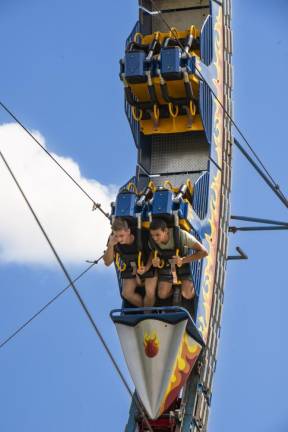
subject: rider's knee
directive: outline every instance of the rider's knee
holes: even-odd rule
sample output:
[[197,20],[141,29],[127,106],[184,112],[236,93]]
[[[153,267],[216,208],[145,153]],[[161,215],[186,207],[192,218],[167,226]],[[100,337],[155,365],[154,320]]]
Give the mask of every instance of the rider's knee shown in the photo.
[[184,281],[182,285],[182,291],[181,289],[182,297],[188,300],[190,300],[194,298],[195,294],[194,286],[193,286],[192,282],[188,281]]
[[134,290],[136,286],[136,281],[135,283],[134,279],[124,279],[123,281],[122,294],[122,298],[123,296],[126,300],[128,295],[128,298]]
[[195,295],[193,290],[189,292],[182,291],[182,297],[186,299],[186,300],[190,300],[194,298],[194,294]]
[[168,298],[171,294],[171,287],[169,286],[163,285],[165,286],[161,286],[161,283],[160,286],[158,288],[158,296],[160,299],[164,299]]
[[131,291],[127,289],[123,288],[122,292],[122,296],[125,300],[129,300],[130,294],[131,296]]
[[166,290],[160,290],[159,288],[158,293],[158,297],[161,299],[166,299],[168,297],[167,292]]

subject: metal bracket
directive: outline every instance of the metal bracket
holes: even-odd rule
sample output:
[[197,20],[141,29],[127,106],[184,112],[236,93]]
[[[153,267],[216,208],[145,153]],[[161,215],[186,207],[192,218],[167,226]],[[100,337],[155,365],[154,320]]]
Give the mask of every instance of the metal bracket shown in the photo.
[[229,227],[229,232],[235,233],[238,231],[247,231],[245,232],[252,231],[265,231],[288,230],[288,226],[271,226],[267,225],[269,226],[263,226],[259,227],[251,226],[239,227],[233,226]]
[[235,233],[238,231],[264,231],[283,230],[287,230],[288,228],[288,222],[279,221],[267,219],[253,217],[243,216],[235,216],[231,215],[231,220],[245,221],[258,223],[259,224],[263,224],[267,223],[270,225],[254,226],[246,226],[242,227],[230,226],[229,228],[229,232]]
[[141,5],[140,4],[139,9],[147,13],[148,14],[154,16],[152,15],[157,15],[161,13],[161,11],[153,11],[149,10],[143,6]]
[[238,255],[229,256],[227,257],[227,261],[230,260],[239,260],[248,259],[248,257],[246,253],[238,246],[237,245],[236,250],[238,253]]
[[255,217],[245,216],[231,215],[231,217],[230,218],[234,220],[244,221],[260,223],[266,223],[274,225],[287,226],[288,228],[288,222],[272,220],[270,219],[266,219]]

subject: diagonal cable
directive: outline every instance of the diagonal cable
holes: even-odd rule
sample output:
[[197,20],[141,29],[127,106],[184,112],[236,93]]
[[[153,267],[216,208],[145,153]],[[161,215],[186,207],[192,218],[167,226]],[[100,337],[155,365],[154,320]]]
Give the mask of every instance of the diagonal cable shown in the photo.
[[52,243],[38,217],[32,207],[28,199],[22,189],[10,167],[5,158],[2,152],[0,152],[0,156],[14,181],[18,189],[30,210],[34,218],[42,233],[50,247],[59,265],[66,277],[77,298],[85,312],[88,318],[100,341],[112,363],[119,377],[130,396],[134,400],[142,414],[146,424],[150,432],[154,432],[153,431],[149,423],[143,408],[136,396],[134,396],[132,391],[129,385],[106,342],[103,336],[95,322],[92,316],[80,294],[75,285],[62,261]]
[[36,143],[56,164],[70,179],[85,195],[93,204],[93,210],[99,209],[100,211],[105,217],[109,219],[109,214],[104,211],[101,207],[101,203],[96,203],[93,199],[88,193],[72,176],[57,160],[40,142],[26,127],[9,109],[4,103],[0,101],[0,105],[18,124]]
[[[0,344],[0,349],[3,347],[10,341],[18,334],[37,317],[46,309],[53,303],[65,292],[69,289],[71,285],[70,283],[63,289],[47,303],[32,316],[24,323],[20,326],[8,337],[2,342]],[[103,254],[99,259],[96,260],[82,272],[74,279],[73,278],[73,283],[77,282],[86,273],[103,258]]]
[[[230,115],[225,108],[223,104],[209,84],[208,84],[203,75],[195,63],[195,68],[199,74],[202,79],[206,84],[217,101],[225,114],[229,119],[237,131],[259,163],[270,179],[273,183],[275,188],[282,197],[281,201],[288,207],[288,201],[286,197],[282,191],[281,191],[280,187],[269,172],[257,154],[249,143],[245,136],[239,127]],[[179,39],[176,30],[172,28],[164,17],[161,10],[157,7],[154,0],[150,0],[153,7],[159,15],[161,19],[165,25],[174,36],[183,52],[185,52],[185,49],[182,43]],[[190,53],[187,54],[191,57]]]

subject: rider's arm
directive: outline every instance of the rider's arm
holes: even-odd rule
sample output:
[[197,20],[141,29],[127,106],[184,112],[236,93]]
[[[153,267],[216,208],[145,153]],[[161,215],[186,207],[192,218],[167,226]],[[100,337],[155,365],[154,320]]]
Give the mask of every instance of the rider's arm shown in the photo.
[[147,272],[150,268],[152,264],[152,256],[153,256],[152,252],[151,252],[148,258],[147,262],[145,266],[140,266],[142,267],[138,268],[137,273],[142,275],[143,274]]
[[145,266],[147,272],[151,267],[152,265],[153,252],[151,251],[148,258],[147,262]]
[[202,259],[208,255],[208,252],[204,246],[191,234],[182,230],[181,229],[180,236],[181,234],[181,239],[185,247],[189,249],[192,249],[197,252],[183,257],[181,259],[181,264],[179,263],[180,265],[190,263],[190,262]]
[[194,253],[185,257],[182,258],[182,264],[190,263],[190,262],[202,259],[207,256],[208,256],[208,252],[204,246],[199,242],[196,240],[193,244],[192,248],[197,251]]
[[113,263],[114,259],[114,245],[118,243],[116,241],[114,235],[115,234],[111,234],[109,238],[106,251],[104,253],[103,260],[106,266],[110,266]]

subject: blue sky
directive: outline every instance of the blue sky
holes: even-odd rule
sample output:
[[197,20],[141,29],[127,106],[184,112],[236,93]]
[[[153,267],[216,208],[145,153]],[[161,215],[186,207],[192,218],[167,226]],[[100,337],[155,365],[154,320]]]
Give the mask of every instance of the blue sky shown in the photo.
[[[123,55],[125,39],[137,18],[136,1],[103,3],[86,0],[81,2],[30,0],[24,2],[3,0],[1,7],[0,28],[2,57],[0,87],[0,99],[14,111],[28,127],[41,133],[50,151],[79,165],[81,176],[87,180],[87,187],[98,193],[101,185],[122,185],[134,172],[136,153],[123,109],[122,88],[118,78],[118,60]],[[234,234],[230,240],[230,252],[239,244],[249,256],[249,261],[228,262],[222,328],[210,419],[210,432],[242,432],[243,428],[257,432],[286,431],[288,427],[286,386],[288,381],[286,335],[288,321],[286,309],[288,301],[287,246],[287,232]],[[0,429],[4,432],[59,432],[63,430],[92,432],[104,427],[107,432],[122,430],[128,415],[129,399],[72,292],[68,291],[50,308],[0,351],[0,400],[1,406]],[[286,82],[288,56],[287,3],[283,0],[254,2],[233,0],[234,57],[234,109],[236,121],[287,193],[287,107],[288,89]],[[76,275],[86,266],[85,259],[95,257],[104,247],[103,236],[108,229],[106,220],[99,214],[91,223],[91,205],[73,186],[68,193],[60,174],[55,184],[50,160],[46,159],[47,172],[42,159],[39,171],[28,164],[18,175],[33,197],[35,206],[57,246],[58,242],[71,274]],[[0,340],[4,339],[67,284],[58,267],[40,249],[35,252],[43,259],[38,262],[33,253],[34,230],[29,224],[29,238],[20,243],[21,229],[25,230],[30,217],[12,185],[0,206],[11,211],[10,218],[16,222],[7,227],[15,233],[14,242],[25,246],[22,255],[15,252],[1,262],[0,314],[1,318]],[[235,148],[233,172],[232,214],[256,216],[287,220],[287,211],[261,181]],[[99,266],[80,281],[78,287],[128,378],[116,334],[108,316],[110,309],[120,306],[114,272]],[[12,167],[20,166],[29,145],[23,138],[23,147],[13,147],[13,140],[2,133],[0,147],[7,150]],[[0,242],[0,253],[8,255],[5,235]],[[0,112],[0,124],[12,121],[5,113]],[[109,188],[102,193],[109,198],[113,188]],[[77,214],[77,229],[70,228]],[[63,198],[55,202],[55,198],[63,189]],[[0,176],[5,176],[4,167],[0,167]],[[40,248],[41,236],[34,245]]]

